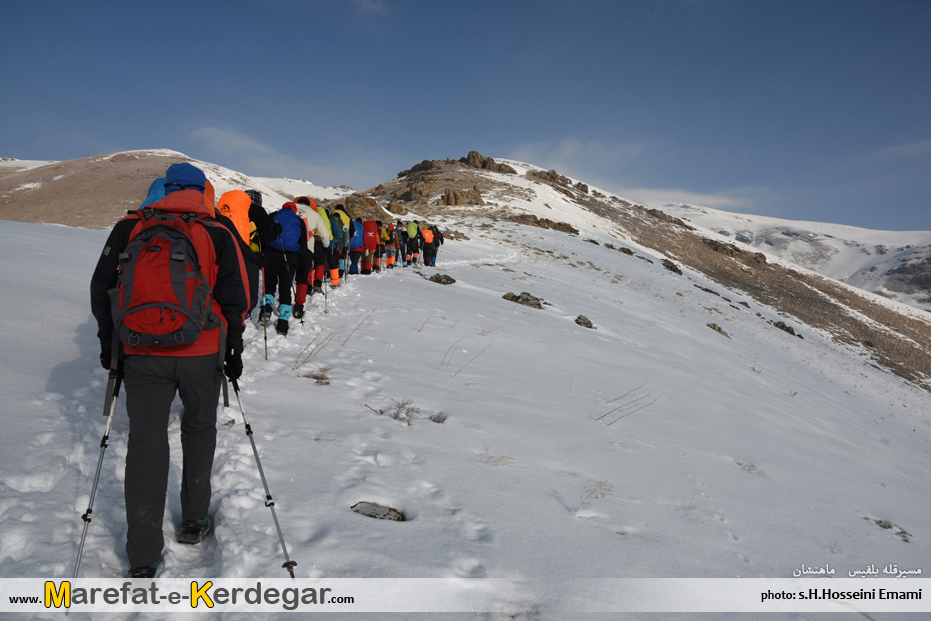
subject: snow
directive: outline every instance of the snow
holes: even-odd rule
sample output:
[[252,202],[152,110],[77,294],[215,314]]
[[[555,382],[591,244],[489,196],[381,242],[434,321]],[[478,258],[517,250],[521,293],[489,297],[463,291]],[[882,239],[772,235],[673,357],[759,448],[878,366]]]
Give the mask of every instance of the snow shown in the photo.
[[295,197],[306,196],[311,197],[319,201],[342,198],[353,193],[352,189],[345,186],[341,187],[322,187],[302,179],[276,178],[252,177],[256,182],[271,188],[277,193]]
[[20,160],[13,158],[4,157],[0,159],[0,168],[6,168],[16,170],[27,170],[58,163],[54,161],[26,160]]
[[[622,245],[594,215],[571,210],[543,187],[521,179],[540,193],[525,208],[584,230],[580,237],[501,221],[486,229],[476,220],[437,221],[442,230],[463,232],[469,239],[446,241],[435,268],[399,268],[368,276],[349,276],[342,288],[311,298],[303,324],[293,320],[287,338],[265,333],[248,324],[241,395],[296,574],[302,578],[488,578],[487,610],[507,618],[566,619],[558,586],[575,579],[648,578],[788,578],[801,564],[836,567],[841,576],[871,563],[929,570],[931,395],[795,321],[802,340],[770,326],[777,313],[690,272],[678,277],[661,266],[583,240],[591,237]],[[99,455],[105,381],[88,300],[89,279],[108,231],[6,222],[0,229],[4,329],[0,450],[0,578],[70,578]],[[178,421],[171,422],[172,468],[164,526],[167,540],[160,576],[167,578],[285,578],[281,548],[233,391],[231,408],[221,411],[211,507],[216,535],[196,549],[172,542],[180,521]],[[128,421],[120,397],[81,565],[82,577],[119,578],[127,571],[122,485]],[[349,509],[363,501],[401,510],[405,522],[373,520]],[[540,311],[501,299],[524,290],[546,301]],[[410,424],[389,415],[410,400]],[[425,279],[437,272],[457,281],[445,287]],[[209,175],[220,193],[235,177]],[[713,288],[734,300],[733,306],[694,286]],[[574,323],[579,314],[593,320],[595,330]],[[707,327],[711,322],[727,331],[729,339]]]

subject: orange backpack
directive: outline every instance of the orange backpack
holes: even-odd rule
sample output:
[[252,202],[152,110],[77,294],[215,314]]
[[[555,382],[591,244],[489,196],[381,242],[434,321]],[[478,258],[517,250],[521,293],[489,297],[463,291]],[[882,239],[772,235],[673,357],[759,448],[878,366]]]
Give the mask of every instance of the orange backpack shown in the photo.
[[433,231],[427,228],[422,228],[421,233],[423,237],[425,242],[429,244],[434,242],[434,235]]
[[218,204],[218,210],[232,221],[236,228],[242,240],[249,244],[250,236],[250,230],[249,209],[251,205],[251,199],[247,193],[241,190],[233,190],[223,194]]

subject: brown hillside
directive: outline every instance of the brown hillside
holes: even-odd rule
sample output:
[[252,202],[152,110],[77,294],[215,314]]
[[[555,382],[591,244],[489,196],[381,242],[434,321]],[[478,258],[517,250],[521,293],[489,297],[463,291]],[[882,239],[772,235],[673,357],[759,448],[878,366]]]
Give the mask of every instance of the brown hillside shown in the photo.
[[101,228],[110,226],[130,210],[141,205],[153,180],[164,175],[170,164],[191,160],[183,158],[135,152],[131,154],[118,153],[66,161],[28,170],[0,167],[0,220],[40,223],[54,223],[87,228]]

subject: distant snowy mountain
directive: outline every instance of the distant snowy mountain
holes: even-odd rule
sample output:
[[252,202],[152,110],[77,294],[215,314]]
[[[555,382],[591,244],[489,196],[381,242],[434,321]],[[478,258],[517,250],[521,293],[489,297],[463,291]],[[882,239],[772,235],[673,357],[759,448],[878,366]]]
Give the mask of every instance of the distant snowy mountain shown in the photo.
[[734,213],[685,204],[662,206],[664,212],[758,249],[865,290],[931,311],[931,231],[879,231],[834,224],[786,220],[755,215]]

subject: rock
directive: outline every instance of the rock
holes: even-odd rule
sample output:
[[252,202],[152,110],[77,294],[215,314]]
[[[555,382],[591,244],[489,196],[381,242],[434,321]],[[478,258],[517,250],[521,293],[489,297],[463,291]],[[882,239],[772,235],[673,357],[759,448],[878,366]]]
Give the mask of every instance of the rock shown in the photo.
[[517,171],[509,165],[496,163],[492,158],[486,158],[476,151],[470,151],[466,157],[459,160],[462,163],[472,168],[487,170],[491,172],[510,174],[517,174]]
[[453,284],[457,281],[448,275],[442,274],[435,274],[429,278],[430,281],[444,285],[448,285]]
[[795,336],[796,334],[793,328],[789,326],[782,321],[776,321],[773,325],[781,330],[785,331],[789,334]]
[[665,268],[679,275],[682,275],[682,271],[676,264],[671,261],[667,259],[663,259],[662,263]]
[[688,225],[680,219],[670,216],[659,210],[655,209],[650,209],[645,212],[656,218],[666,222],[680,226],[688,230],[695,231],[694,227]]
[[738,257],[744,253],[734,245],[732,244],[722,242],[708,238],[702,238],[701,241],[716,252],[733,257]]
[[728,333],[715,323],[708,323],[707,326],[708,327],[712,329],[726,337],[730,339],[731,338]]
[[392,200],[388,205],[387,210],[393,214],[401,216],[405,215],[409,213],[407,209],[396,200]]
[[445,191],[443,196],[440,200],[440,203],[447,206],[454,206],[471,204],[478,205],[484,205],[485,203],[477,186],[472,189],[464,192],[456,189],[448,188]]
[[503,296],[504,299],[523,305],[538,309],[543,309],[542,300],[534,296],[527,292],[523,292],[519,295],[515,295],[514,293],[508,293]]
[[529,176],[536,178],[547,183],[555,185],[570,186],[572,181],[554,170],[550,170],[545,172],[539,171],[533,171],[529,173]]
[[584,327],[592,329],[596,329],[592,323],[588,318],[583,315],[579,315],[575,320],[575,323]]
[[541,228],[556,230],[574,235],[579,235],[579,230],[567,223],[563,222],[556,222],[546,218],[540,218],[533,214],[510,214],[501,218],[511,221]]
[[406,521],[403,513],[393,508],[380,505],[376,503],[364,502],[359,502],[352,506],[351,510],[362,515],[376,519],[395,521]]
[[491,172],[495,172],[505,174],[512,174],[516,175],[517,171],[512,167],[506,164],[496,162],[496,161],[489,157],[485,161],[482,168]]
[[460,161],[470,167],[475,168],[481,169],[485,159],[479,152],[475,151],[470,151],[466,157],[461,159]]
[[410,169],[398,173],[398,178],[406,177],[418,173],[441,168],[442,164],[441,162],[432,160],[423,160],[421,163],[414,166]]

